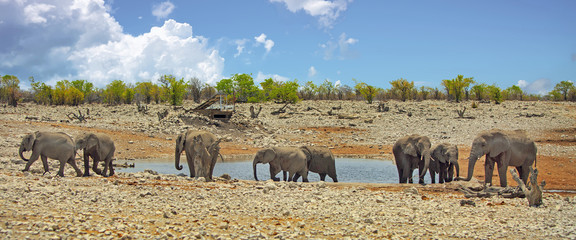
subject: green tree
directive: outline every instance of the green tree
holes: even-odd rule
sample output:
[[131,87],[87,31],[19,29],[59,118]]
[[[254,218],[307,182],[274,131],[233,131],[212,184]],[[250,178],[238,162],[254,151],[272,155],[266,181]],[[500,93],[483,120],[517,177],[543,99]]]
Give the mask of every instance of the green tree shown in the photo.
[[216,83],[216,85],[215,88],[220,92],[230,96],[235,96],[235,92],[233,80],[231,79],[223,79]]
[[134,87],[135,94],[138,94],[144,100],[146,104],[150,104],[150,103],[153,99],[154,87],[158,88],[158,86],[149,81],[145,82],[139,82],[137,83],[135,89]]
[[398,97],[403,101],[405,101],[411,98],[411,96],[410,96],[413,91],[414,87],[414,82],[409,82],[405,79],[401,78],[390,82],[391,86],[392,84],[391,92]]
[[471,88],[471,93],[474,97],[476,100],[480,101],[486,98],[487,97],[488,85],[484,83],[475,85]]
[[0,85],[0,99],[8,102],[8,104],[16,108],[21,95],[20,90],[19,83],[20,83],[19,79],[15,76],[11,75],[4,75],[1,80]]
[[300,92],[301,97],[306,100],[312,100],[317,93],[318,91],[318,86],[311,81],[307,81],[301,89]]
[[464,93],[468,99],[468,87],[475,82],[472,77],[466,78],[465,79],[463,75],[459,75],[455,78],[450,80],[442,80],[442,85],[446,88],[447,92],[447,94],[451,97],[453,97],[456,102],[460,102],[462,100],[462,96]]
[[66,80],[62,80],[57,82],[54,88],[52,96],[52,104],[59,105],[67,105],[76,106],[80,104],[84,101],[84,94],[78,89],[74,87],[70,81]]
[[121,80],[114,80],[106,86],[105,90],[103,91],[104,99],[105,102],[112,105],[121,104],[123,101],[123,96],[126,88],[126,84]]
[[42,104],[47,105],[51,104],[52,94],[52,87],[44,83],[35,81],[34,77],[30,77],[29,79],[31,87],[32,87],[32,93],[34,97],[34,99],[37,104]]
[[334,84],[327,79],[326,78],[322,84],[318,86],[318,91],[319,97],[326,100],[330,100],[331,98],[335,87]]
[[355,90],[366,100],[368,104],[372,104],[373,101],[378,91],[378,89],[373,86],[367,84],[363,82],[360,82],[355,79],[352,80],[356,83],[355,88]]
[[494,84],[487,87],[487,88],[490,99],[490,100],[494,101],[495,104],[500,104],[502,101],[502,96],[501,89]]
[[180,80],[176,80],[176,78],[171,75],[164,75],[158,80],[161,82],[164,95],[164,99],[168,101],[172,106],[180,105],[182,104],[184,95],[186,91],[186,86],[187,84],[182,77]]
[[125,104],[130,104],[133,102],[135,95],[135,91],[133,86],[127,85],[123,93],[123,100]]
[[81,91],[85,97],[89,96],[94,90],[94,88],[93,83],[91,83],[86,80],[75,80],[71,82],[71,86]]
[[523,92],[519,86],[514,85],[502,91],[505,100],[523,100]]
[[568,100],[568,96],[571,91],[575,91],[576,90],[573,83],[570,81],[561,81],[560,83],[556,84],[556,85],[553,90],[554,91],[555,91],[563,96],[563,100],[566,101]]

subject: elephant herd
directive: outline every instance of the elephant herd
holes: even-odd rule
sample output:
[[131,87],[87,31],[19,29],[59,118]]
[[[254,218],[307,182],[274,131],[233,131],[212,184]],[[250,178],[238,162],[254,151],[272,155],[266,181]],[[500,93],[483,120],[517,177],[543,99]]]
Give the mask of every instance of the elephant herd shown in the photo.
[[[459,180],[470,181],[473,175],[473,172],[476,161],[483,156],[486,156],[485,167],[485,184],[491,185],[494,167],[497,162],[498,173],[501,187],[507,187],[507,180],[506,176],[508,167],[511,166],[517,169],[523,182],[527,182],[532,164],[536,165],[536,161],[537,149],[534,141],[529,139],[524,132],[520,130],[512,131],[506,131],[495,129],[487,131],[481,132],[474,138],[468,159],[468,171],[466,179],[459,176],[458,153],[458,149],[456,145],[445,143],[439,144],[432,149],[430,141],[428,137],[415,134],[401,138],[393,145],[393,152],[399,176],[399,183],[412,182],[412,173],[417,167],[419,170],[419,183],[424,183],[424,176],[429,169],[432,184],[435,183],[435,174],[439,173],[439,183],[448,182],[454,180]],[[454,177],[454,167],[456,170],[456,177]]]
[[[442,143],[432,147],[429,137],[415,134],[403,137],[397,140],[392,149],[399,177],[399,183],[411,183],[414,169],[419,168],[419,183],[424,183],[424,175],[429,171],[432,183],[435,183],[435,174],[439,174],[438,183],[456,180],[469,181],[472,177],[475,164],[479,158],[486,155],[485,168],[485,183],[491,185],[494,167],[496,162],[502,188],[507,186],[506,173],[508,166],[516,167],[523,181],[527,181],[530,168],[536,161],[537,150],[534,142],[527,137],[523,131],[504,131],[496,129],[482,132],[474,138],[468,160],[468,174],[466,178],[459,177],[458,148],[455,144]],[[19,150],[20,157],[27,162],[24,171],[28,171],[32,163],[41,157],[45,173],[49,171],[47,158],[59,160],[60,164],[58,175],[63,176],[65,163],[71,164],[78,176],[89,176],[89,158],[93,159],[92,168],[94,172],[103,176],[114,176],[112,162],[115,150],[114,141],[104,133],[86,133],[78,137],[75,142],[67,133],[57,132],[34,132],[23,137]],[[258,163],[269,164],[271,180],[280,181],[276,176],[281,170],[285,181],[296,181],[302,176],[302,181],[308,182],[308,171],[318,173],[323,182],[327,174],[334,182],[338,182],[334,156],[329,148],[323,147],[301,146],[303,147],[272,147],[259,150],[254,156],[253,165],[254,179],[258,180],[256,167]],[[203,177],[208,181],[212,181],[213,170],[220,153],[220,139],[208,131],[189,130],[177,136],[175,150],[175,168],[181,171],[180,159],[182,152],[186,152],[186,158],[191,177]],[[77,166],[75,160],[76,150],[83,150],[84,173]],[[26,151],[32,151],[30,159],[26,159],[22,154]],[[101,172],[98,168],[99,161],[104,161],[104,168]]]

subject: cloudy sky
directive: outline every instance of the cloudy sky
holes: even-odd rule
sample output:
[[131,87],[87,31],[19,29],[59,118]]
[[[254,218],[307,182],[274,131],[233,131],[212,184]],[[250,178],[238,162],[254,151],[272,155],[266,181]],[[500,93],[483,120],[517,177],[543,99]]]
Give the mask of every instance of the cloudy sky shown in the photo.
[[378,87],[389,88],[389,81],[404,78],[419,86],[440,87],[441,79],[451,79],[461,74],[482,83],[493,84],[505,88],[515,84],[532,93],[546,93],[559,81],[576,80],[576,1],[568,0],[546,1],[472,1],[450,0],[437,1],[423,0],[403,1],[301,0],[220,0],[200,1],[178,0],[165,1],[87,0],[0,0],[0,75],[17,75],[26,86],[28,77],[51,84],[63,79],[86,79],[101,87],[116,79],[132,83],[158,79],[160,75],[170,74],[187,79],[197,77],[206,82],[213,83],[237,73],[250,73],[258,82],[270,77],[280,80],[312,81],[320,85],[325,79],[353,86],[356,79]]

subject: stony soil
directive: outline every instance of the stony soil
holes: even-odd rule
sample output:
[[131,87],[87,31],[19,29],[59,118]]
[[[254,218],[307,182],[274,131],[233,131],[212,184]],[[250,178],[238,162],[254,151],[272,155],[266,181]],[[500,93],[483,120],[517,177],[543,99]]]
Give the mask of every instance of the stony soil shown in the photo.
[[[109,178],[95,177],[83,178],[73,177],[73,170],[67,165],[64,178],[55,177],[56,161],[50,160],[52,172],[42,176],[42,164],[36,162],[29,172],[23,173],[24,164],[16,154],[22,136],[33,131],[63,131],[75,137],[85,131],[109,133],[117,143],[117,159],[172,158],[175,135],[188,128],[210,130],[223,139],[222,152],[227,160],[249,158],[259,147],[314,144],[330,147],[336,155],[391,159],[391,146],[399,136],[415,133],[430,136],[432,143],[449,142],[459,145],[462,172],[466,172],[467,158],[472,140],[479,131],[493,128],[510,129],[524,129],[537,143],[539,152],[537,166],[540,171],[540,179],[547,182],[546,189],[576,190],[576,103],[506,102],[500,105],[482,104],[476,109],[470,108],[470,102],[460,104],[432,101],[403,103],[394,101],[385,103],[390,109],[386,112],[376,112],[377,106],[358,102],[322,101],[305,101],[288,107],[286,113],[274,116],[270,113],[283,105],[265,104],[258,120],[249,118],[249,104],[236,105],[237,113],[228,124],[185,112],[196,104],[188,103],[176,110],[164,105],[150,105],[148,114],[138,113],[135,106],[112,106],[52,107],[24,104],[16,108],[0,107],[0,237],[49,239],[70,238],[203,238],[212,239],[297,238],[301,239],[384,238],[536,238],[543,239],[576,238],[576,198],[571,194],[544,193],[544,207],[529,208],[525,199],[508,199],[504,198],[472,199],[470,204],[460,205],[465,197],[456,190],[461,182],[423,186],[406,184],[310,183],[261,182],[222,179],[209,183],[173,175],[158,175],[153,171],[131,174],[121,173]],[[65,114],[81,110],[85,114],[87,108],[91,110],[87,122],[70,121]],[[475,168],[475,178],[483,180],[483,165],[480,160]],[[467,110],[464,116],[473,118],[459,118],[455,111],[465,106]],[[170,115],[160,121],[156,113],[167,109]]]

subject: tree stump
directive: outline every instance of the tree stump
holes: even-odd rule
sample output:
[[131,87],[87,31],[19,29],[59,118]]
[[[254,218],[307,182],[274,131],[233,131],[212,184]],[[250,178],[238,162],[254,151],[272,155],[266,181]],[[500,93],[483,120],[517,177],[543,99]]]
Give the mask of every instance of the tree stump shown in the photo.
[[530,167],[530,175],[529,179],[528,186],[521,180],[517,173],[516,169],[511,169],[510,171],[514,180],[518,183],[520,188],[524,193],[529,202],[529,206],[534,207],[539,206],[543,204],[542,197],[543,189],[545,185],[545,181],[542,181],[540,185],[538,185],[537,178],[538,170]]

